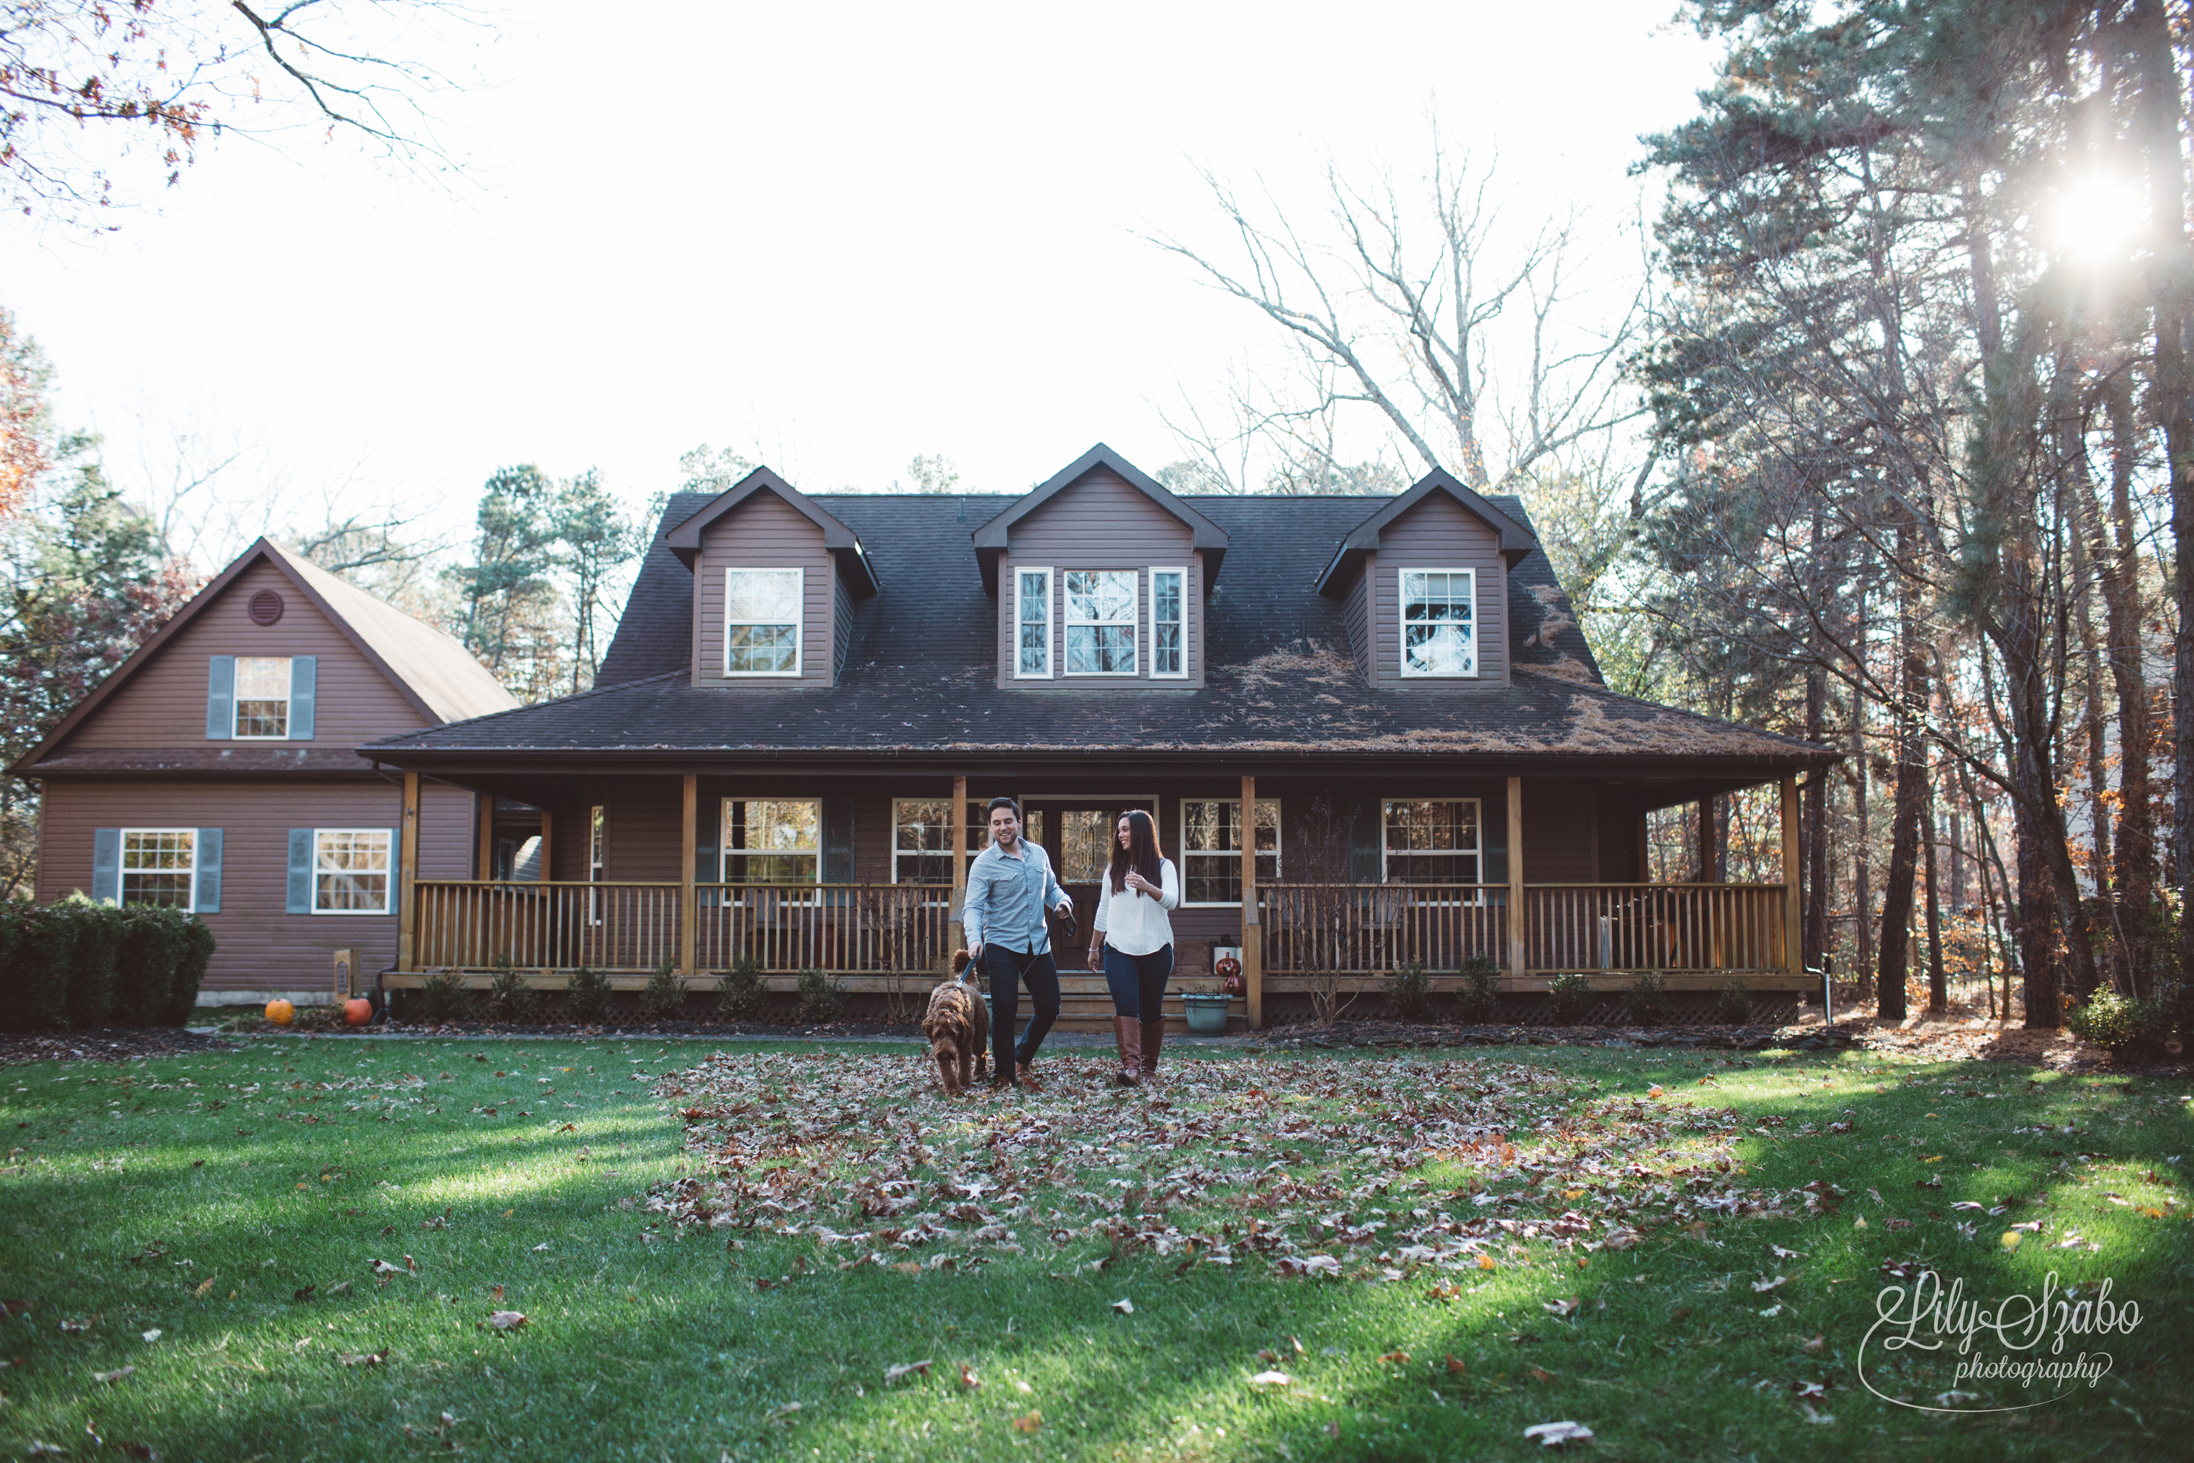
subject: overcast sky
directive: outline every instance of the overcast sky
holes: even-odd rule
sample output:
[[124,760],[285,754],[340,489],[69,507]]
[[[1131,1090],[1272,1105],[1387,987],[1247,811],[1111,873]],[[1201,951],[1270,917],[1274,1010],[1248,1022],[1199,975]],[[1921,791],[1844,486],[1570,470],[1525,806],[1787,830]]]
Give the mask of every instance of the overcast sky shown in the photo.
[[1682,120],[1708,75],[1709,51],[1659,0],[1405,5],[1116,5],[1094,13],[1030,7],[527,3],[503,12],[452,69],[486,81],[439,104],[439,140],[470,161],[466,180],[448,185],[362,159],[344,143],[274,149],[230,137],[103,238],[0,222],[0,297],[56,364],[62,420],[99,429],[124,483],[168,473],[184,437],[202,462],[241,451],[227,483],[278,529],[322,498],[408,505],[440,534],[461,533],[480,481],[498,465],[533,460],[555,475],[596,467],[632,502],[676,485],[678,456],[701,441],[760,453],[801,488],[886,488],[917,452],[953,457],[970,490],[1022,490],[1103,439],[1152,471],[1185,454],[1159,417],[1187,397],[1218,404],[1228,370],[1272,356],[1271,328],[1139,235],[1224,244],[1200,167],[1310,217],[1327,156],[1357,176],[1388,170],[1403,187],[1425,172],[1435,120],[1450,149],[1500,150],[1505,207],[1523,219],[1582,202],[1611,227],[1636,210],[1638,135]]

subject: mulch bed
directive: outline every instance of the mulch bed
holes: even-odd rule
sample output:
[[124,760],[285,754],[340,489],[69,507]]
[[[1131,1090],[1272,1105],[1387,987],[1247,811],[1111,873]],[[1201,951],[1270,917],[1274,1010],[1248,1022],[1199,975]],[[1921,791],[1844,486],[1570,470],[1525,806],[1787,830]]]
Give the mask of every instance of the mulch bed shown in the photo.
[[0,1066],[52,1060],[84,1060],[115,1061],[236,1049],[233,1043],[220,1038],[173,1027],[94,1029],[51,1034],[0,1035]]

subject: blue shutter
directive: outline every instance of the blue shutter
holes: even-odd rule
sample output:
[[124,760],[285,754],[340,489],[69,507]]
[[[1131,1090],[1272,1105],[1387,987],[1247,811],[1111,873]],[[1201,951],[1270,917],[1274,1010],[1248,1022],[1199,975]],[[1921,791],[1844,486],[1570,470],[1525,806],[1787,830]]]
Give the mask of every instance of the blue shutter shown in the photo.
[[313,872],[313,830],[309,828],[289,829],[286,913],[307,914],[312,913]]
[[401,881],[403,877],[401,828],[391,828],[390,832],[390,881],[387,902],[387,912],[394,914],[399,911]]
[[117,828],[96,829],[91,895],[94,901],[120,904],[120,858],[121,830]]
[[1378,799],[1357,800],[1350,805],[1349,882],[1359,884],[1377,884],[1383,882],[1383,806]]
[[196,900],[193,911],[202,914],[220,912],[223,845],[223,828],[201,828],[196,831]]
[[213,740],[228,740],[233,738],[234,706],[235,657],[230,655],[209,656],[209,674],[206,737]]
[[314,734],[316,699],[316,656],[297,656],[292,658],[288,740],[313,740]]

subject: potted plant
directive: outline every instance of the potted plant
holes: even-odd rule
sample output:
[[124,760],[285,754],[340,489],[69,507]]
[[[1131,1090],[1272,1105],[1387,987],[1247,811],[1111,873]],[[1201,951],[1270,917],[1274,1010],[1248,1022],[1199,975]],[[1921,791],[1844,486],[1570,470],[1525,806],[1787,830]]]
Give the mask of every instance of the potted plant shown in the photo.
[[1233,997],[1223,989],[1209,990],[1184,990],[1182,998],[1187,1025],[1191,1034],[1212,1035],[1224,1033]]

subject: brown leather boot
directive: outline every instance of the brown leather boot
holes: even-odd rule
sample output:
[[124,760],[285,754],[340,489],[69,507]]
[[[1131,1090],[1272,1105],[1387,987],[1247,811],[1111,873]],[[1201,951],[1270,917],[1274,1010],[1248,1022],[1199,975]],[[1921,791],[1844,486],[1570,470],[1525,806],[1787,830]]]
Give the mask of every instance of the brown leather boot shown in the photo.
[[1164,1023],[1162,1017],[1157,1020],[1143,1020],[1138,1023],[1140,1030],[1139,1052],[1141,1071],[1145,1078],[1153,1077],[1157,1071],[1160,1051],[1163,1038]]
[[1113,1022],[1120,1064],[1117,1078],[1119,1085],[1126,1087],[1139,1086],[1142,1080],[1142,1060],[1140,1038],[1141,1023],[1134,1018],[1115,1015]]

